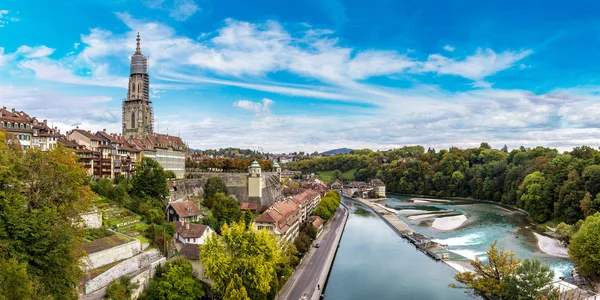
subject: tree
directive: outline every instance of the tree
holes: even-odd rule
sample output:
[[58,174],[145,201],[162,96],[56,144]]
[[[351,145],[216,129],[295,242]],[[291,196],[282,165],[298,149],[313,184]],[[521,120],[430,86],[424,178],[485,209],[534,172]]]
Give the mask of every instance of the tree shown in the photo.
[[502,284],[505,277],[515,274],[520,262],[512,251],[508,252],[496,248],[497,241],[491,244],[491,248],[487,253],[488,262],[484,263],[477,257],[475,261],[471,261],[471,265],[476,272],[467,271],[459,273],[455,275],[455,279],[463,285],[450,284],[450,287],[466,289],[466,292],[470,294],[501,298],[503,295]]
[[591,192],[587,192],[582,200],[580,204],[581,208],[582,213],[583,211],[584,217],[587,217],[591,215],[595,212],[595,210],[592,205],[592,195],[589,193]]
[[508,153],[508,148],[506,144],[502,147],[501,151],[505,153]]
[[136,284],[132,283],[130,278],[126,276],[123,276],[114,280],[107,286],[106,290],[105,299],[114,300],[127,300],[131,299],[132,290],[138,286]]
[[582,174],[582,176],[585,181],[585,187],[588,192],[594,195],[600,193],[600,165],[592,165],[585,168]]
[[546,221],[552,213],[551,207],[552,203],[550,198],[546,193],[544,187],[545,183],[545,179],[539,170],[526,176],[525,179],[519,188],[520,197],[517,205],[529,211],[533,220],[540,223]]
[[337,180],[341,179],[342,175],[342,172],[338,170],[333,170],[331,176],[332,176],[332,180]]
[[234,276],[227,287],[227,288],[224,295],[222,299],[225,300],[251,300],[248,296],[246,290],[247,289],[243,286],[242,279],[236,274],[234,274]]
[[0,262],[0,299],[13,300],[30,299],[33,295],[33,284],[31,281],[27,271],[27,264],[23,263],[19,263],[16,259],[10,259],[6,260],[2,259]]
[[282,241],[278,242],[275,236],[265,230],[246,230],[245,225],[241,222],[223,226],[221,235],[212,235],[201,247],[201,255],[200,259],[205,268],[205,274],[213,283],[213,288],[218,292],[225,295],[227,287],[234,278],[236,274],[241,278],[248,295],[252,299],[266,299],[268,294],[277,286],[277,276],[276,266],[287,261],[286,255],[283,249],[287,246]]
[[253,219],[252,213],[250,209],[246,209],[244,212],[243,217],[243,219],[247,229],[249,229],[252,223]]
[[169,170],[165,172],[165,177],[168,179],[176,179],[176,175],[173,170]]
[[207,180],[204,186],[204,196],[205,198],[209,198],[217,194],[218,193],[222,193],[226,195],[227,195],[227,187],[219,177],[214,177],[207,179]]
[[547,299],[558,299],[559,293],[551,284],[554,278],[554,272],[546,265],[542,265],[538,259],[525,259],[518,267],[515,274],[505,277],[502,283],[503,299],[510,300],[525,300],[534,299],[538,300]]
[[240,221],[242,217],[242,213],[239,207],[239,203],[233,197],[229,197],[222,193],[218,193],[214,196],[215,202],[212,210],[213,216],[219,221],[219,226],[214,230],[219,230],[225,224],[229,224]]
[[148,299],[153,300],[197,299],[201,299],[204,294],[201,281],[197,278],[194,270],[189,262],[182,258],[178,258],[162,266],[157,266],[155,276],[150,282],[146,295]]
[[140,163],[136,165],[136,172],[132,180],[133,193],[139,197],[145,197],[147,196],[162,201],[169,195],[169,190],[164,169],[160,166],[158,162],[148,157],[143,157]]
[[583,224],[577,233],[574,234],[568,247],[569,255],[579,271],[582,275],[595,275],[600,274],[600,213],[597,213],[586,218]]
[[479,148],[482,149],[491,149],[491,147],[487,142],[483,142],[481,143]]

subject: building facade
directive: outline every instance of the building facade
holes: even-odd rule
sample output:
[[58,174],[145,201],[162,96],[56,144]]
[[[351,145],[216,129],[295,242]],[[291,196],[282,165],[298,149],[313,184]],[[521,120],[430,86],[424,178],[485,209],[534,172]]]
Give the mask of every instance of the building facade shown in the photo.
[[254,221],[254,227],[259,230],[265,229],[271,231],[276,235],[289,242],[293,242],[298,235],[299,231],[301,215],[301,209],[293,200],[286,200],[284,201],[276,202],[258,217]]
[[22,111],[17,111],[13,108],[10,112],[5,106],[0,109],[0,129],[8,134],[7,139],[18,140],[23,150],[26,150],[32,147],[33,129],[33,119],[27,114]]

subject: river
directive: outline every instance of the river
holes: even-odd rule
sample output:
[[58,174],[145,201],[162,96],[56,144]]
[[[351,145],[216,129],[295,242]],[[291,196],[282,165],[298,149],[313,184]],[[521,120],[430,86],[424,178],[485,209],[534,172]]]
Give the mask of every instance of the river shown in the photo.
[[461,290],[449,288],[448,284],[454,282],[453,278],[455,271],[444,263],[436,262],[418,250],[414,246],[400,237],[370,210],[351,200],[342,200],[351,210],[325,290],[325,299],[330,300],[375,299],[380,300],[399,299],[471,299]]
[[426,202],[416,203],[409,201],[410,197],[391,194],[384,204],[388,207],[401,211],[407,209],[430,210],[454,210],[456,214],[464,214],[468,219],[462,226],[454,230],[446,231],[441,231],[431,227],[431,220],[410,220],[406,216],[400,215],[399,218],[407,223],[415,230],[427,236],[435,238],[438,242],[448,245],[451,252],[459,255],[452,256],[451,259],[473,259],[477,257],[484,259],[485,253],[489,248],[490,244],[497,240],[497,246],[506,250],[512,250],[518,258],[538,258],[541,262],[550,266],[554,270],[556,279],[561,276],[569,277],[573,264],[569,259],[551,256],[540,251],[537,246],[537,240],[533,234],[532,225],[524,213],[512,210],[487,202],[450,200],[446,202]]

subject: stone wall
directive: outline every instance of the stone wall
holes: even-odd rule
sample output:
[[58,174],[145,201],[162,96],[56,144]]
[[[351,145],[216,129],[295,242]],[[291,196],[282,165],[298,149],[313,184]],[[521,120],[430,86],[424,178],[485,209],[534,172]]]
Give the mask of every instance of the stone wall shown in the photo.
[[80,226],[87,228],[101,228],[102,226],[102,213],[98,211],[90,211],[92,212],[85,213],[80,215],[81,220],[82,221],[77,224]]
[[136,240],[120,245],[101,251],[89,254],[84,260],[84,264],[86,265],[86,270],[90,270],[118,261],[129,258],[141,252],[141,244],[139,240]]
[[213,173],[208,172],[200,174],[201,178],[174,181],[170,182],[171,190],[171,196],[172,200],[185,199],[191,196],[201,196],[204,192],[203,188],[207,178],[218,177],[227,185],[228,194],[236,197],[239,202],[258,202],[263,206],[269,206],[273,203],[283,198],[283,189],[279,181],[279,177],[277,173],[262,173],[263,183],[262,199],[249,199],[248,194],[248,178],[246,173]]
[[165,260],[158,250],[154,249],[139,254],[124,261],[111,268],[98,276],[86,282],[85,287],[85,293],[88,294],[96,291],[108,285],[112,281],[122,276],[134,274],[141,271],[150,270],[148,276],[152,275],[154,267]]

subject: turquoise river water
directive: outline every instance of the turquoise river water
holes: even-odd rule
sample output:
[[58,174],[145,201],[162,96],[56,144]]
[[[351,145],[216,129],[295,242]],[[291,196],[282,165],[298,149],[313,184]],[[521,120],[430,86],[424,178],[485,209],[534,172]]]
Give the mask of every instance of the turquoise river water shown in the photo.
[[367,208],[351,200],[343,200],[351,210],[325,290],[325,299],[332,300],[375,299],[379,300],[398,299],[471,299],[460,290],[449,288],[448,284],[453,282],[454,270],[445,264],[433,260],[415,248],[416,247],[400,237],[377,216]]
[[[448,288],[448,284],[454,282],[453,276],[456,272],[444,263],[436,262],[418,250],[411,244],[400,237],[369,209],[352,200],[343,200],[351,210],[330,275],[325,291],[325,299],[442,299],[473,299],[459,290]],[[498,247],[514,251],[517,257],[522,258],[536,257],[553,268],[556,277],[568,276],[573,264],[567,259],[550,256],[537,249],[537,241],[524,214],[507,209],[494,204],[479,202],[454,200],[447,202],[416,203],[407,200],[412,197],[393,195],[382,204],[398,210],[411,209],[436,211],[441,210],[455,210],[457,214],[465,214],[468,219],[461,227],[450,231],[441,231],[431,227],[431,222],[419,220],[411,220],[401,215],[397,216],[417,231],[447,245],[453,260],[465,260],[477,257],[485,260],[485,253],[493,241],[498,240]]]

